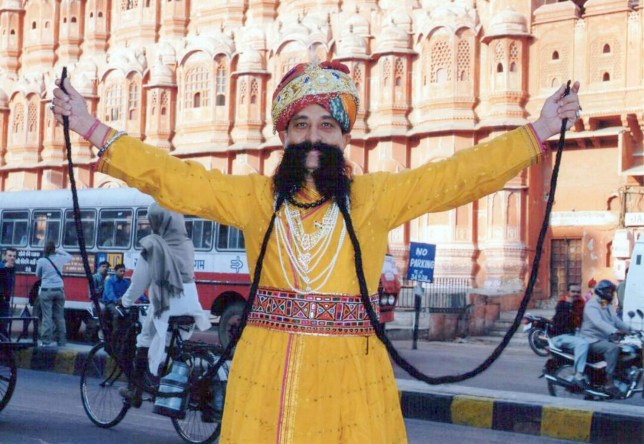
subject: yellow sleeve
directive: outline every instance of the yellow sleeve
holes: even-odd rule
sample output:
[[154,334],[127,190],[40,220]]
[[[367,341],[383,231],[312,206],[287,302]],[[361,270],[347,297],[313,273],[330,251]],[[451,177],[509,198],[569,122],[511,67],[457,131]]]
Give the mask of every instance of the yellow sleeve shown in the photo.
[[179,159],[160,149],[147,145],[135,138],[124,136],[114,142],[101,159],[98,165],[99,171],[124,181],[130,186],[154,197],[157,202],[167,208],[184,214],[200,216],[242,229],[246,227],[252,217],[257,218],[259,209],[271,215],[272,191],[270,179],[257,174],[245,175],[228,175],[216,170],[209,171],[202,165],[197,162]]
[[502,188],[507,181],[514,177],[523,169],[540,161],[542,156],[541,145],[529,128],[525,126],[504,134],[492,140],[458,152],[454,156],[438,162],[428,163],[416,168],[397,173],[376,173],[372,175],[372,182],[364,188],[370,196],[360,196],[372,200],[373,207],[383,212],[385,226],[390,229],[429,212],[439,212],[451,209],[476,200]]

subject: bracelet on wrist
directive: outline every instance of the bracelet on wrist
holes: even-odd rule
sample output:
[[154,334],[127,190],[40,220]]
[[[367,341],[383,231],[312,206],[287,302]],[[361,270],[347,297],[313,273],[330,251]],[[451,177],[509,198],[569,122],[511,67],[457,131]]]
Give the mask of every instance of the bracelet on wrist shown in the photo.
[[106,142],[108,137],[112,131],[112,128],[108,127],[107,128],[102,138],[100,145],[98,145],[102,147]]
[[124,131],[118,131],[108,139],[106,143],[100,148],[97,154],[98,157],[101,158],[110,146],[119,138],[128,134]]
[[95,119],[93,123],[87,132],[83,135],[82,134],[83,139],[88,140],[89,140],[99,125],[100,123],[101,122],[97,119]]

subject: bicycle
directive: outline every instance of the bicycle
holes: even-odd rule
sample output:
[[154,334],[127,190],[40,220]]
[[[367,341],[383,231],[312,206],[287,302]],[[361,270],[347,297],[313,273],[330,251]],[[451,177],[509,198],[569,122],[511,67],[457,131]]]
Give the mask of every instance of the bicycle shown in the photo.
[[[195,321],[191,316],[172,316],[169,321],[170,342],[166,348],[167,357],[159,372],[160,375],[167,375],[173,361],[181,361],[188,365],[190,372],[185,396],[187,397],[185,417],[171,417],[175,430],[184,441],[193,444],[211,443],[219,437],[227,377],[229,368],[227,363],[216,372],[209,372],[217,360],[218,355],[223,351],[220,347],[199,342],[185,341],[181,338],[181,331],[187,331]],[[83,407],[90,420],[99,427],[108,428],[115,426],[124,418],[131,406],[118,392],[120,387],[127,387],[134,354],[135,339],[141,327],[140,314],[143,306],[134,306],[126,310],[124,321],[129,323],[124,347],[119,347],[115,341],[110,342],[111,333],[105,334],[107,341],[101,341],[90,350],[83,365],[80,384]],[[142,400],[154,402],[159,394],[159,378],[147,371],[142,384],[144,396]],[[209,381],[203,378],[209,375]]]
[[[0,321],[6,326],[7,332],[12,332],[12,324],[14,321],[23,322],[23,327],[21,335],[15,339],[0,332],[0,412],[6,407],[12,397],[17,381],[17,367],[15,353],[16,351],[36,346],[38,335],[38,318],[32,317],[28,310],[20,316],[16,316],[0,317]],[[33,322],[33,330],[29,333],[29,324]]]

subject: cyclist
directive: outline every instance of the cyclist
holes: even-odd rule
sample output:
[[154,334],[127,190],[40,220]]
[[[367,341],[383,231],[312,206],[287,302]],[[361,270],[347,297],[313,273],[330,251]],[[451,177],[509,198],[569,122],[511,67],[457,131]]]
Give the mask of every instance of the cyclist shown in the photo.
[[[142,252],[133,273],[131,285],[121,299],[120,304],[125,307],[132,306],[147,287],[151,306],[140,333],[137,337],[137,347],[133,370],[128,387],[120,389],[119,393],[135,407],[140,407],[142,400],[142,379],[147,366],[152,374],[156,375],[165,355],[166,336],[170,316],[190,315],[194,317],[196,327],[202,331],[211,328],[209,317],[199,303],[194,274],[194,247],[185,229],[184,217],[180,214],[164,209],[154,202],[148,209],[148,217],[153,233],[141,239]],[[183,334],[186,340],[193,330]]]

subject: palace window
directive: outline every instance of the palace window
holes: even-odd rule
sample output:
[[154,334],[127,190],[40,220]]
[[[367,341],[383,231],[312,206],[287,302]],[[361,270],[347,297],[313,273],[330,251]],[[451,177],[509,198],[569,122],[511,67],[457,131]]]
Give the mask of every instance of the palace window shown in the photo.
[[37,104],[32,101],[28,106],[28,124],[27,128],[29,133],[32,133],[36,132],[37,126]]
[[139,106],[139,87],[137,82],[134,80],[130,82],[128,90],[128,116],[129,120],[135,120],[137,111]]
[[136,8],[138,5],[138,0],[121,0],[121,10],[130,10]]
[[395,86],[399,88],[402,84],[402,79],[404,75],[404,64],[402,59],[398,58],[396,59],[395,68]]
[[247,84],[245,79],[241,81],[240,86],[240,104],[243,105],[244,105],[247,92]]
[[150,99],[151,105],[151,114],[153,117],[156,113],[156,109],[158,100],[158,95],[157,91],[153,91],[151,95],[151,101]]
[[114,83],[107,87],[105,95],[105,121],[118,121],[121,117],[120,115],[122,98],[122,89],[120,84]]
[[21,103],[17,103],[14,109],[13,135],[14,134],[22,133],[24,130],[24,107]]
[[451,70],[452,64],[452,51],[447,40],[438,40],[433,46],[431,51],[430,80],[431,83],[441,83],[452,80]]
[[202,65],[195,65],[187,69],[185,77],[184,108],[192,108],[207,107],[209,104],[210,74],[206,67]]
[[459,40],[457,47],[457,65],[458,81],[470,81],[470,62],[471,56],[470,45],[467,40]]
[[389,60],[390,59],[385,59],[383,65],[383,83],[386,88],[389,84],[389,82],[391,75],[391,64]]
[[216,106],[224,106],[226,101],[227,79],[227,70],[225,65],[223,61],[220,61],[216,73]]
[[163,91],[161,94],[161,115],[164,116],[166,115],[169,104],[168,92]]
[[251,97],[251,104],[256,104],[258,95],[259,93],[258,83],[256,79],[253,79],[251,83],[250,95]]

